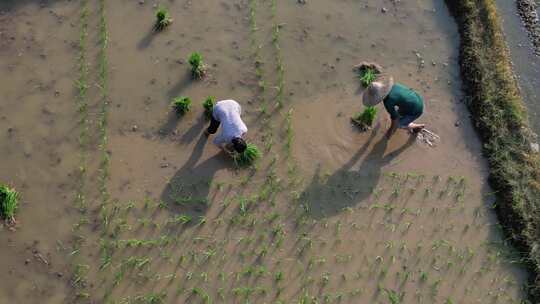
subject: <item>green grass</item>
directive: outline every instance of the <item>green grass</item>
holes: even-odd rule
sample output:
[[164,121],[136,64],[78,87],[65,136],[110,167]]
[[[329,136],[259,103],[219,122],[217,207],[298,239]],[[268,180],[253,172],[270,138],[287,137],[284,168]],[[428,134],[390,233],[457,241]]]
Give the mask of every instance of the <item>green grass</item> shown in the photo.
[[169,26],[172,22],[172,20],[169,13],[167,9],[163,7],[159,7],[156,12],[156,20],[155,27],[156,31],[160,31],[164,29]]
[[363,112],[359,113],[357,113],[353,118],[352,116],[352,121],[363,130],[368,130],[373,124],[375,120],[377,113],[377,108],[373,106],[369,106],[365,108]]
[[20,196],[18,192],[6,185],[2,184],[0,187],[0,215],[7,223],[11,224],[15,224],[15,212],[17,211],[19,203],[19,198]]
[[175,98],[174,98],[171,104],[172,107],[179,116],[185,115],[186,113],[190,111],[192,102],[190,98],[188,97],[177,97]]
[[194,79],[201,79],[205,74],[205,66],[203,60],[203,58],[201,54],[197,52],[193,52],[188,59],[189,65],[190,63],[192,76]]
[[204,109],[204,114],[207,119],[210,119],[212,115],[214,106],[215,106],[216,100],[217,99],[213,96],[209,96],[202,104]]
[[242,153],[236,153],[234,157],[234,160],[237,165],[243,167],[249,166],[253,164],[259,159],[262,157],[262,154],[256,145],[248,143],[247,146],[246,150]]
[[540,248],[540,170],[540,158],[538,154],[531,151],[530,144],[534,139],[528,125],[527,113],[512,71],[511,61],[508,53],[497,12],[497,8],[494,0],[472,0],[452,1],[446,1],[457,22],[461,37],[460,64],[465,93],[468,97],[468,104],[474,123],[481,135],[483,143],[483,152],[487,156],[490,168],[489,182],[496,192],[495,209],[508,237],[518,248],[531,271],[530,283],[528,287],[529,296],[534,303],[540,302],[540,253],[536,248]]

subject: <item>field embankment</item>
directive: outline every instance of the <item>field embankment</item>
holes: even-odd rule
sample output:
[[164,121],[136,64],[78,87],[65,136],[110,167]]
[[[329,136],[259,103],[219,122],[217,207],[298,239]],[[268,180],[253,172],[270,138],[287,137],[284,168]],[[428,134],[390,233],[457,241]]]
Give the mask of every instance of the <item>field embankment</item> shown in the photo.
[[481,135],[484,143],[484,152],[489,161],[490,171],[489,181],[497,193],[496,210],[500,221],[504,227],[507,234],[522,254],[523,260],[531,271],[531,276],[528,291],[532,301],[537,302],[540,298],[540,220],[540,165],[538,153],[534,151],[534,135],[529,129],[527,115],[511,68],[511,64],[504,40],[494,2],[490,0],[446,1],[456,19],[461,36],[460,57],[461,70],[468,106],[473,116],[474,123]]

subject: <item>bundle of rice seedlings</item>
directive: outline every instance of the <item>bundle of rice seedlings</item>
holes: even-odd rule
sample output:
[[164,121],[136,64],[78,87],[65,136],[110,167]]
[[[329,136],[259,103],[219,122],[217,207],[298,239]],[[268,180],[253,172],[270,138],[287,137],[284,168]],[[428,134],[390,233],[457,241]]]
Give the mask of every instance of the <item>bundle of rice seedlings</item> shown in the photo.
[[364,68],[359,70],[359,76],[361,83],[364,87],[368,87],[376,78],[378,73],[377,72],[375,69],[368,67]]
[[185,114],[191,109],[191,105],[192,101],[189,97],[177,97],[175,98],[174,98],[171,104],[171,105],[178,115],[181,116]]
[[237,165],[244,167],[252,165],[254,162],[262,157],[262,154],[256,145],[249,143],[248,142],[246,149],[243,153],[237,153],[234,155],[234,159]]
[[215,102],[216,98],[212,96],[210,96],[203,102],[203,106],[206,119],[210,119],[212,115]]
[[188,61],[191,66],[191,69],[192,77],[196,79],[198,79],[202,78],[205,74],[205,66],[203,62],[203,58],[201,54],[197,52],[195,52],[190,55]]
[[352,122],[356,125],[363,131],[370,129],[374,122],[377,114],[377,108],[373,106],[369,106],[364,109],[364,111],[357,114],[351,118]]
[[161,31],[172,23],[172,19],[170,18],[169,13],[167,9],[163,7],[159,7],[157,11],[156,12],[156,21],[155,28],[157,31]]
[[19,193],[12,188],[6,185],[2,184],[0,186],[0,216],[9,224],[15,224],[15,213],[18,208]]

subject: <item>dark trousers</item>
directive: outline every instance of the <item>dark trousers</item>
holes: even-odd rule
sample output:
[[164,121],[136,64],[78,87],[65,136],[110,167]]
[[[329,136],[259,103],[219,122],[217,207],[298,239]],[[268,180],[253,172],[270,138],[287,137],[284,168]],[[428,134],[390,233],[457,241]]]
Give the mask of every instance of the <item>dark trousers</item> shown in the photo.
[[220,125],[220,121],[216,120],[212,115],[210,124],[207,130],[209,134],[215,134],[217,131]]

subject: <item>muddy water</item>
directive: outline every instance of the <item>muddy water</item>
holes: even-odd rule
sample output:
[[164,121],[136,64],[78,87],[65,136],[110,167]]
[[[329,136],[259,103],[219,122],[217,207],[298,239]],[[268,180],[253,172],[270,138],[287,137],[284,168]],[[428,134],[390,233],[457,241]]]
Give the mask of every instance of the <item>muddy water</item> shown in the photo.
[[[68,16],[75,16],[81,7],[68,1],[49,4],[44,8],[31,4],[12,8],[6,18],[38,14],[41,28],[56,20],[48,15],[50,9],[68,18],[53,38],[44,35],[42,45],[54,54],[55,65],[41,64],[39,55],[7,60],[4,65],[17,64],[2,91],[11,96],[1,106],[18,109],[0,122],[27,133],[7,136],[1,147],[14,160],[3,165],[13,173],[23,167],[48,174],[2,175],[21,189],[28,203],[21,208],[19,230],[2,233],[14,250],[1,252],[7,265],[17,265],[15,272],[2,274],[15,285],[26,276],[51,284],[46,299],[24,289],[14,295],[13,288],[3,288],[1,296],[15,302],[55,303],[62,301],[125,303],[203,303],[208,296],[214,303],[311,303],[386,303],[392,295],[407,303],[518,303],[523,272],[512,264],[511,251],[505,247],[490,208],[490,191],[485,183],[486,169],[480,154],[480,145],[461,103],[457,61],[457,31],[441,1],[419,1],[393,4],[376,1],[310,1],[306,4],[264,1],[213,2],[167,1],[174,22],[164,33],[152,33],[153,4],[123,0],[106,3],[109,34],[108,57],[109,62],[107,127],[110,174],[106,187],[108,201],[91,203],[90,223],[82,231],[86,240],[77,263],[88,266],[82,291],[73,289],[64,279],[49,280],[57,263],[67,268],[67,252],[54,252],[57,239],[66,242],[71,238],[71,227],[81,216],[70,209],[75,188],[69,174],[78,167],[77,116],[72,84],[77,77],[76,50],[67,47],[78,40],[78,26],[71,27]],[[350,67],[362,60],[377,60],[397,79],[425,95],[427,111],[422,120],[443,139],[435,149],[411,140],[401,131],[388,143],[382,136],[388,124],[382,108],[375,129],[362,134],[350,125],[349,116],[360,109],[360,86]],[[266,155],[255,169],[240,170],[202,135],[205,125],[201,103],[207,95],[238,100],[243,106],[250,140],[258,144]],[[53,89],[24,94],[23,102],[14,102],[31,79],[28,70],[65,87],[56,98]],[[48,153],[21,155],[25,139],[34,144],[47,137],[47,144],[39,147],[60,153],[63,162],[55,167],[41,158]],[[191,81],[186,59],[192,51],[201,51],[209,68],[206,79]],[[170,100],[181,95],[193,98],[192,111],[180,119],[171,114]],[[38,266],[27,246],[37,239],[40,252],[49,253],[54,266]],[[50,94],[55,98],[54,124],[36,105]],[[90,32],[97,33],[98,7],[90,5]],[[88,173],[88,196],[93,198],[97,171]],[[30,254],[31,264],[24,267],[24,250]],[[281,109],[274,107],[278,98],[284,103]],[[12,29],[23,37],[26,29]],[[90,150],[91,157],[100,158],[96,150]],[[99,203],[106,205],[103,218]],[[14,48],[1,51],[15,55]],[[91,55],[90,66],[98,64]]]
[[65,260],[66,250],[69,246],[66,242],[71,235],[73,189],[72,174],[77,165],[78,145],[76,136],[77,119],[74,101],[75,43],[78,36],[72,24],[77,21],[78,7],[72,4],[56,3],[44,7],[25,1],[17,2],[3,1],[0,5],[0,75],[1,89],[0,150],[3,160],[0,166],[0,180],[14,186],[22,195],[16,231],[10,231],[3,226],[0,235],[2,267],[0,297],[2,303],[58,303],[63,301],[67,292],[66,278],[70,271]]

